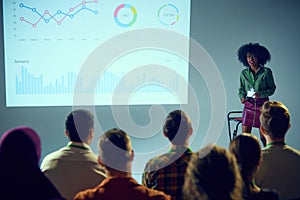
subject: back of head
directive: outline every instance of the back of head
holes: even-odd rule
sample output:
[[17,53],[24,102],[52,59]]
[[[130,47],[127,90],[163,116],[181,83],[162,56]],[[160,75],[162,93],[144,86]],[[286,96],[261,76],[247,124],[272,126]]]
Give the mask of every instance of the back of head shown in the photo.
[[226,149],[218,146],[210,146],[205,147],[195,154],[192,157],[188,166],[185,178],[184,189],[183,188],[185,198],[194,200],[199,199],[215,200],[224,199],[242,199],[242,190],[241,179],[236,161],[233,155],[229,153]]
[[270,137],[274,139],[277,138],[284,138],[287,131],[289,127],[290,121],[290,114],[286,106],[280,102],[276,101],[268,101],[263,104],[263,105],[261,109],[260,121],[262,126]]
[[250,134],[241,134],[234,138],[232,142],[230,144],[229,151],[234,154],[236,158],[240,168],[244,172],[249,175],[249,174],[254,173],[254,171],[258,165],[260,161],[261,157],[261,148],[258,139],[254,136]]
[[181,110],[175,110],[171,112],[170,112],[167,117],[163,127],[163,131],[164,133],[168,138],[172,144],[177,145],[184,145],[189,135],[192,125],[191,126],[191,121],[189,117],[186,113]]
[[[41,153],[41,146],[40,139],[37,133],[32,129],[28,127],[19,127],[9,130],[5,133],[3,135],[0,140],[0,152],[1,162],[5,160],[7,166],[9,164],[13,165],[17,163],[23,165],[38,165]],[[3,164],[5,163],[0,163]]]
[[244,197],[248,198],[251,193],[250,184],[251,186],[252,180],[248,177],[252,177],[255,172],[256,171],[260,161],[261,157],[261,148],[258,139],[254,136],[250,134],[241,134],[234,138],[231,142],[229,147],[229,151],[236,157],[240,170],[242,178],[244,182]]
[[89,136],[90,132],[94,127],[94,118],[92,113],[87,110],[81,109],[80,109],[72,111],[68,116],[65,122],[65,128],[68,133],[68,136],[71,142],[82,142],[86,141]]
[[0,139],[0,193],[1,199],[62,199],[59,193],[46,176],[41,171],[38,165],[41,153],[41,143],[38,134],[32,129],[28,127],[17,127],[6,132]]
[[99,157],[103,163],[107,168],[116,170],[121,171],[127,171],[126,167],[128,163],[130,160],[130,154],[132,150],[131,142],[129,137],[123,130],[114,128],[109,130],[102,135],[99,140]]

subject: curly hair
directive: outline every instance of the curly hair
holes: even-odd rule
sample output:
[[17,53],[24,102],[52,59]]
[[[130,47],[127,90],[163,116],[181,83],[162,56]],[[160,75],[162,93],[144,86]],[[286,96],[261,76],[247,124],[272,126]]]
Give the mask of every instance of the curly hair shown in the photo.
[[271,60],[271,56],[269,50],[265,47],[261,45],[258,43],[247,43],[249,44],[245,44],[240,47],[237,52],[238,58],[238,59],[244,66],[249,67],[249,63],[247,61],[247,55],[248,53],[253,55],[257,57],[258,59],[258,64],[264,66],[267,62]]

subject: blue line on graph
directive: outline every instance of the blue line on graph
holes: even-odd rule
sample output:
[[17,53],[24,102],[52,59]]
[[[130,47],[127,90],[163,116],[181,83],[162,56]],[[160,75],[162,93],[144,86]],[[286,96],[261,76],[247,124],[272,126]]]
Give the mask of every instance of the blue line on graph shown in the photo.
[[[96,10],[93,10],[87,7],[86,4],[91,3],[95,3],[99,2],[96,0],[92,0],[94,1],[83,1],[78,5],[71,8],[66,12],[59,10],[58,10],[53,14],[52,14],[47,10],[44,11],[44,13],[39,12],[36,8],[27,6],[22,3],[18,4],[20,8],[24,8],[30,10],[34,13],[38,15],[40,17],[35,23],[27,21],[24,17],[21,17],[20,20],[28,23],[35,27],[39,22],[41,19],[44,20],[45,23],[49,23],[50,20],[54,20],[55,21],[59,24],[61,24],[63,20],[67,17],[72,18],[81,12],[85,10],[86,11],[93,13],[94,15],[98,15],[100,13]],[[55,18],[59,15],[63,15],[63,17],[59,20]],[[46,17],[44,16],[48,15],[51,17]]]

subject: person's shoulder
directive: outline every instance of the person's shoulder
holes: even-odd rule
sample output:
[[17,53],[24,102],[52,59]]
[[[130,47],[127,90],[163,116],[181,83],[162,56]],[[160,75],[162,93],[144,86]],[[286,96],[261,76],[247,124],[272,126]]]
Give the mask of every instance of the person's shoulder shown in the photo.
[[249,71],[249,67],[245,67],[241,70],[241,74],[247,73]]
[[150,194],[149,195],[149,199],[162,200],[171,200],[171,196],[166,194],[161,191],[156,190],[147,188],[147,189],[151,190]]
[[286,144],[287,145],[279,146],[274,146],[263,148],[262,151],[263,154],[267,154],[271,152],[285,152],[290,154],[294,154],[298,156],[300,156],[300,151],[297,149],[290,146]]
[[146,186],[140,185],[138,183],[138,188],[137,186],[136,191],[139,191],[143,199],[160,200],[171,200],[171,196],[168,195],[161,191],[155,190],[156,189],[147,188]]
[[286,145],[282,146],[272,146],[267,148],[263,148],[262,150],[262,154],[263,160],[281,160],[285,159],[291,161],[293,160],[295,162],[300,163],[300,151],[290,146]]
[[271,189],[261,189],[260,192],[255,194],[255,192],[251,199],[256,200],[266,199],[271,200],[279,200],[279,196],[277,192]]
[[180,161],[188,162],[193,154],[195,153],[190,150],[190,149],[185,151],[177,150],[173,150],[175,151],[170,150],[170,151],[161,155],[155,157],[151,159],[146,163],[149,165],[157,166],[161,167],[162,165],[165,166],[175,162],[175,161],[182,162]]
[[263,199],[274,200],[279,200],[279,196],[277,192],[275,190],[271,189],[261,189],[261,192],[265,198]]
[[291,154],[295,155],[297,157],[300,159],[300,151],[297,149],[287,145],[285,145],[284,149]]
[[62,147],[62,148],[55,150],[45,155],[44,160],[43,158],[44,162],[46,160],[50,160],[58,158],[62,155],[63,155],[63,153],[65,149],[65,147]]
[[87,158],[85,159],[94,160],[92,161],[97,161],[97,154],[92,151],[93,150],[89,150],[87,151],[82,155],[85,157]]
[[87,189],[79,192],[75,195],[74,200],[93,200],[98,198],[98,196],[99,196],[103,193],[102,189],[101,184],[99,185],[94,188]]
[[83,191],[82,191],[76,194],[74,198],[74,200],[86,200],[93,199],[94,193],[93,189],[88,189]]
[[152,169],[159,169],[173,162],[174,161],[173,157],[174,155],[172,153],[168,152],[163,154],[150,159],[146,164],[146,166],[147,166]]
[[169,153],[166,153],[159,155],[148,160],[147,163],[147,164],[151,164],[156,165],[162,162],[167,158]]
[[263,69],[265,73],[272,73],[272,69],[269,67],[264,66],[262,69]]
[[287,145],[283,146],[286,147],[284,148],[295,153],[300,154],[300,150],[297,149],[291,146]]

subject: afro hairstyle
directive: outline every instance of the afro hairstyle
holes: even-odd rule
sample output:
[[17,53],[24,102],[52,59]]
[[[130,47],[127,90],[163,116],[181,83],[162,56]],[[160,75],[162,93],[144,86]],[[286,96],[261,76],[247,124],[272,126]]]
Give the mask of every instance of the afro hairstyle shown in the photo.
[[247,55],[248,53],[253,55],[257,57],[258,59],[258,64],[264,66],[269,60],[270,62],[271,56],[269,51],[266,47],[262,46],[258,43],[247,43],[249,44],[245,44],[240,47],[237,52],[238,58],[238,59],[244,66],[249,67],[249,63],[247,61]]

